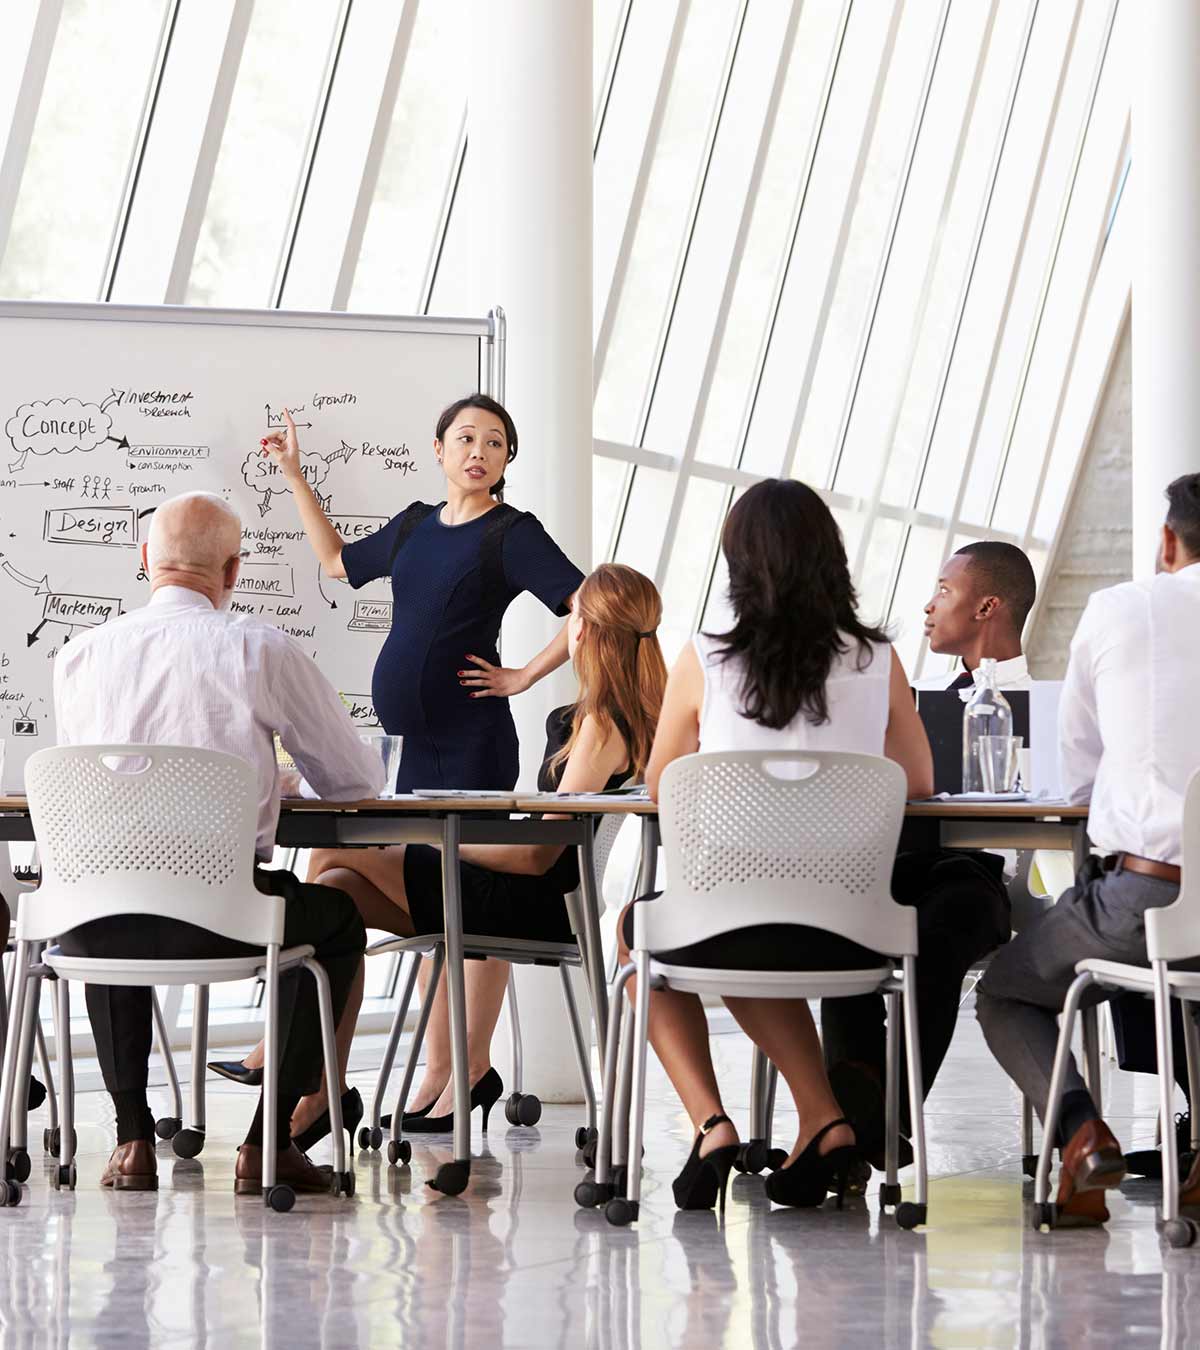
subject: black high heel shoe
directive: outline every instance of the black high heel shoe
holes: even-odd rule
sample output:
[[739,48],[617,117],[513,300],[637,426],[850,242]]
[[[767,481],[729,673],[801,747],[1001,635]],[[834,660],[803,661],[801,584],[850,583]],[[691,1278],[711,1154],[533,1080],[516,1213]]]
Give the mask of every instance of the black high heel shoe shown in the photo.
[[681,1210],[711,1210],[719,1200],[720,1215],[724,1215],[728,1176],[740,1149],[739,1143],[712,1150],[704,1156],[699,1155],[701,1144],[707,1134],[720,1123],[732,1123],[725,1114],[714,1114],[702,1124],[684,1168],[672,1184],[676,1205]]
[[263,1079],[263,1071],[261,1067],[254,1068],[246,1066],[242,1061],[216,1061],[206,1064],[209,1070],[234,1082],[246,1086],[261,1086]]
[[32,1111],[41,1106],[47,1097],[47,1090],[44,1084],[31,1074],[29,1081],[27,1097],[27,1110]]
[[[402,1124],[405,1130],[409,1129],[412,1122],[428,1117],[436,1102],[436,1098],[424,1107],[414,1111],[404,1113]],[[392,1117],[390,1113],[380,1117],[380,1126],[384,1129],[390,1128]]]
[[840,1117],[830,1122],[814,1135],[803,1151],[789,1166],[778,1169],[767,1177],[765,1184],[766,1196],[775,1203],[797,1207],[815,1207],[821,1205],[829,1191],[837,1195],[838,1208],[842,1208],[853,1165],[861,1157],[857,1143],[832,1149],[823,1155],[819,1151],[819,1145],[826,1135],[836,1127],[852,1125],[846,1118]]
[[[482,1107],[482,1130],[486,1132],[491,1109],[504,1093],[502,1080],[494,1068],[490,1068],[472,1087],[470,1097],[470,1110]],[[441,1116],[434,1116],[422,1113],[404,1113],[403,1128],[405,1133],[452,1133],[454,1117],[452,1112]]]
[[[364,1113],[364,1105],[358,1088],[351,1088],[341,1095],[341,1106],[343,1125],[349,1136],[349,1157],[353,1160],[355,1135]],[[327,1108],[300,1136],[294,1136],[291,1141],[304,1154],[318,1142],[330,1133],[331,1126],[329,1112]]]

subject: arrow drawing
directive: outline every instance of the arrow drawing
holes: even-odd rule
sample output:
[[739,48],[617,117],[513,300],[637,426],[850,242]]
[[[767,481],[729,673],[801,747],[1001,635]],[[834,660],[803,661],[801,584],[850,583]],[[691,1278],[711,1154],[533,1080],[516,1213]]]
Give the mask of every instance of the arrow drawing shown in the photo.
[[31,647],[38,640],[38,636],[43,628],[50,620],[44,618],[35,629],[27,634],[27,647]]
[[14,580],[19,584],[34,590],[36,595],[43,595],[51,593],[48,584],[48,574],[39,580],[34,580],[19,571],[6,561],[1,565],[3,570]]
[[126,436],[119,438],[110,435],[106,437],[106,439],[114,442],[122,449],[129,449],[129,442]]
[[101,411],[106,411],[109,406],[114,403],[119,405],[123,399],[125,391],[113,388],[110,393],[100,404]]
[[318,590],[322,598],[330,606],[331,610],[337,608],[336,602],[330,599],[325,593],[322,586],[321,581],[322,570],[320,564],[318,564],[317,575],[317,580]]

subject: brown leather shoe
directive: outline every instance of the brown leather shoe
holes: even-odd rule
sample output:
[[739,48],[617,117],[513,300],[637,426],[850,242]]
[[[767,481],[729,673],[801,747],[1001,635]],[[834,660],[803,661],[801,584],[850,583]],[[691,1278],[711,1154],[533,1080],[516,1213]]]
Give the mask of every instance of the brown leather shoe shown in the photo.
[[1085,1227],[1102,1225],[1110,1218],[1104,1200],[1104,1190],[1118,1186],[1125,1176],[1126,1167],[1122,1149],[1103,1120],[1096,1119],[1087,1122],[1077,1130],[1063,1152],[1056,1206],[1056,1223],[1063,1227]]
[[[293,1143],[277,1154],[276,1181],[290,1186],[298,1192],[317,1193],[330,1193],[332,1183],[332,1168],[328,1166],[316,1166]],[[239,1149],[235,1172],[235,1195],[262,1195],[262,1146],[243,1144]]]
[[134,1140],[116,1147],[110,1157],[101,1178],[101,1186],[119,1190],[154,1191],[158,1189],[157,1165],[154,1144],[149,1140]]

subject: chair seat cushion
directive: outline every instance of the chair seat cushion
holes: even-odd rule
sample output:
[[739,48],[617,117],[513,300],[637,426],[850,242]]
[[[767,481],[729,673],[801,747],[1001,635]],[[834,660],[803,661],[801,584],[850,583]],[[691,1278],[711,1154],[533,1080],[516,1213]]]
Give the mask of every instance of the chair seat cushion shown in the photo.
[[717,994],[723,996],[769,998],[828,998],[853,996],[877,991],[893,979],[896,970],[891,963],[875,967],[846,970],[756,970],[685,966],[658,961],[652,958],[650,963],[651,977],[662,977],[671,988],[686,992]]

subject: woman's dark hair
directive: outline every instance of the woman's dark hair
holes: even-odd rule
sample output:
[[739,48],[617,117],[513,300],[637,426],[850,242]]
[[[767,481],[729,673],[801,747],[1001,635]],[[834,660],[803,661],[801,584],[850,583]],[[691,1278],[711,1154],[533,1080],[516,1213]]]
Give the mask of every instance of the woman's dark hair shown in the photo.
[[762,726],[781,730],[802,713],[813,726],[829,721],[826,684],[836,658],[847,650],[847,638],[859,644],[858,668],[863,670],[872,658],[870,643],[889,641],[885,631],[863,624],[856,614],[856,599],[841,533],[829,509],[815,491],[799,481],[768,479],[751,486],[728,513],[721,540],[729,571],[729,593],[736,623],[727,633],[713,636],[721,644],[720,659],[739,658],[744,668],[742,690],[743,714]]
[[[503,424],[507,446],[507,464],[516,459],[518,447],[518,436],[514,421],[506,409],[497,401],[488,395],[477,392],[457,400],[444,409],[437,420],[435,435],[439,442],[443,441],[446,433],[459,415],[464,410],[473,408],[488,412],[498,418]],[[506,480],[503,475],[491,490],[491,495],[502,502]]]

